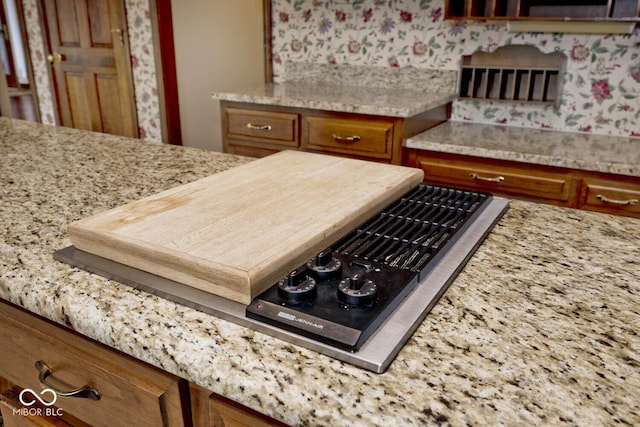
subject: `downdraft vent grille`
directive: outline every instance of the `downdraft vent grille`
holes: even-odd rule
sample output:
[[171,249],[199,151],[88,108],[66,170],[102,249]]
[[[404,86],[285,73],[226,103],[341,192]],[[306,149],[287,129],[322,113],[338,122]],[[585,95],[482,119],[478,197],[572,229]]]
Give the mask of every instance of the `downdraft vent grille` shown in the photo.
[[338,242],[334,249],[338,252],[413,271],[420,272],[445,244],[482,205],[487,199],[489,194],[426,184],[421,184],[383,210]]

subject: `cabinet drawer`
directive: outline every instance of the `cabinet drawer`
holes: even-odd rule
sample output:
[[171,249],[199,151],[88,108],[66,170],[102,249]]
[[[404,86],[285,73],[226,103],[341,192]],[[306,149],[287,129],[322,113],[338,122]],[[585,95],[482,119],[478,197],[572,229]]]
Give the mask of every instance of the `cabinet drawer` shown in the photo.
[[226,109],[227,119],[227,135],[232,138],[244,138],[266,140],[293,147],[297,147],[298,143],[298,115],[289,113],[228,108]]
[[478,165],[427,159],[421,158],[418,165],[424,170],[426,182],[432,180],[438,182],[497,193],[518,195],[564,202],[569,202],[572,190],[572,177],[568,175],[554,174],[537,171],[533,173],[515,168],[503,168],[494,166],[486,167]]
[[391,159],[392,155],[394,123],[389,121],[327,118],[323,117],[305,116],[303,120],[303,138],[302,145],[304,149],[325,152],[329,152],[384,159]]
[[[45,388],[39,384],[38,371],[35,366],[37,361],[43,361],[50,369],[50,375],[45,379],[52,388],[67,391],[84,386],[90,386],[100,394],[99,399],[57,396],[55,404],[63,413],[95,426],[134,425],[160,426],[165,425],[184,425],[185,415],[190,413],[182,407],[181,397],[186,389],[186,381],[148,365],[0,300],[0,341],[2,345],[0,352],[0,376],[22,388],[27,388],[39,393]],[[54,396],[48,391],[45,398],[50,402]]]
[[583,179],[583,187],[581,201],[581,206],[586,209],[625,215],[636,217],[640,217],[640,185],[636,185],[589,178]]

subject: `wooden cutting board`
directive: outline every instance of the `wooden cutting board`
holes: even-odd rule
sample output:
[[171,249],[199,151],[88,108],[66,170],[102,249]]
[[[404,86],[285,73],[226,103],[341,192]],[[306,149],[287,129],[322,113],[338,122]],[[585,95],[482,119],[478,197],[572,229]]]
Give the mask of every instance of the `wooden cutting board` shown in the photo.
[[295,151],[284,151],[72,223],[67,229],[75,248],[245,304],[286,274],[347,233],[382,208],[422,181],[424,173],[418,169]]

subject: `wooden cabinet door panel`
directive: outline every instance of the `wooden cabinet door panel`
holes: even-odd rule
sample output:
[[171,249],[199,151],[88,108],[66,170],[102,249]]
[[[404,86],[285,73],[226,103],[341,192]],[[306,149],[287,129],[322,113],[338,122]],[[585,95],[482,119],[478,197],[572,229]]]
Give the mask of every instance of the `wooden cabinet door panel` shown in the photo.
[[226,141],[225,149],[225,153],[240,155],[250,157],[261,158],[273,154],[288,148],[283,146],[266,144],[261,141],[256,141],[234,140],[230,139]]
[[194,426],[223,427],[241,426],[264,427],[285,427],[286,425],[276,420],[214,393],[194,384],[190,384],[190,394],[193,411],[193,420]]
[[0,352],[0,376],[19,386],[40,392],[43,388],[40,384],[35,364],[39,360],[50,366],[51,374],[46,380],[56,388],[69,390],[87,385],[96,390],[100,395],[100,400],[58,397],[55,405],[78,419],[95,426],[132,425],[141,426],[184,425],[185,415],[189,413],[183,406],[182,393],[186,386],[186,381],[161,371],[33,315],[0,300],[0,341],[2,345]]
[[570,21],[574,19],[589,21],[624,20],[637,20],[639,4],[637,0],[584,0],[580,1],[572,0],[560,1],[538,0],[445,0],[445,19],[471,19],[478,20],[497,19],[520,20],[559,20]]

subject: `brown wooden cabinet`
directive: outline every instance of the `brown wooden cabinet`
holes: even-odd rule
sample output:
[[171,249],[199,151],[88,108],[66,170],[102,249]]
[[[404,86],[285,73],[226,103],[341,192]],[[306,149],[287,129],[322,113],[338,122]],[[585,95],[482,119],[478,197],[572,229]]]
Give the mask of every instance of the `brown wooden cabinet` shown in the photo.
[[397,123],[392,119],[382,119],[374,118],[370,119],[358,118],[347,119],[338,116],[328,117],[305,115],[302,119],[302,148],[307,151],[323,152],[378,159],[388,161],[398,157],[399,153],[394,152],[394,148],[401,146],[401,142],[397,145],[394,140],[394,130],[401,127],[401,123]]
[[605,212],[615,214],[621,214],[640,218],[640,183],[629,180],[617,180],[613,179],[609,176],[587,176],[583,178],[581,190],[579,196],[579,205],[584,209]]
[[226,119],[225,139],[230,142],[227,148],[233,153],[250,155],[255,150],[261,149],[255,154],[259,156],[286,149],[299,149],[299,121],[297,113],[259,110],[255,109],[229,107],[225,109]]
[[200,426],[253,427],[286,427],[286,425],[280,422],[241,405],[220,395],[214,394],[204,388],[191,384],[191,400],[193,411],[193,426]]
[[403,118],[284,107],[221,101],[224,152],[259,157],[283,150],[290,149],[321,153],[395,164],[400,164],[402,160],[402,145],[404,140],[445,121],[450,117],[450,102],[409,118]]
[[577,183],[570,170],[542,167],[530,167],[529,165],[503,161],[428,151],[407,150],[407,161],[408,165],[420,168],[425,172],[425,181],[491,192],[495,194],[529,199],[562,206],[574,206],[573,197],[576,191]]
[[430,182],[490,192],[497,195],[542,202],[550,204],[640,218],[640,177],[636,177],[586,171],[477,157],[414,149],[405,149],[405,165],[421,168],[425,173],[425,181]]
[[[0,306],[0,341],[3,345],[0,361],[0,376],[19,387],[33,390],[38,393],[43,389],[42,380],[48,388],[63,391],[75,390],[86,386],[86,391],[77,393],[78,397],[63,398],[59,392],[54,405],[61,410],[61,420],[69,415],[95,426],[131,425],[150,426],[173,425],[179,426],[188,425],[189,412],[184,400],[186,381],[138,361],[60,327],[2,302]],[[51,395],[44,396],[50,401],[55,397]]]
[[[0,299],[0,411],[6,426],[118,426],[122,425],[149,426],[212,426],[239,425],[238,420],[253,426],[272,426],[280,423],[173,375],[17,307]],[[45,387],[64,392],[75,390],[78,397],[64,397],[58,392],[53,406],[40,405],[40,412],[36,406],[25,405],[19,398],[22,390],[30,389],[39,394]],[[53,393],[47,392],[41,396],[46,403],[53,403]]]
[[640,21],[640,0],[580,0],[576,1],[564,0],[551,1],[547,0],[445,0],[445,19],[499,20],[549,20],[620,21]]

